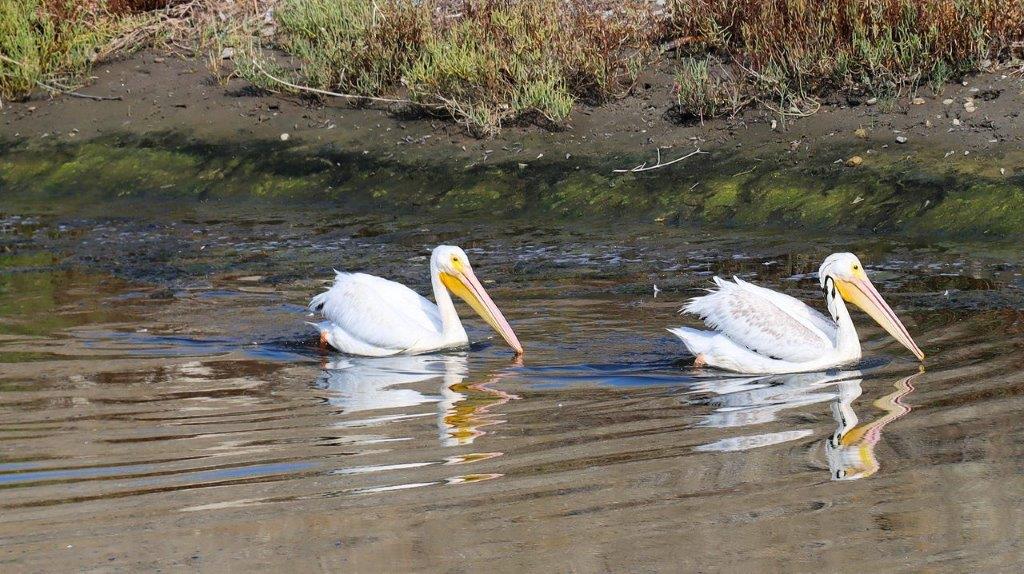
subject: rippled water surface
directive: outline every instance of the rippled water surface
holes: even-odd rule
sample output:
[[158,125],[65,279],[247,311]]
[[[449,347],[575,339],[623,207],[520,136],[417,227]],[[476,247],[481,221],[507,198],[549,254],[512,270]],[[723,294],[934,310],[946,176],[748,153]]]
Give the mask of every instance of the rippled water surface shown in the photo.
[[[626,229],[519,222],[446,224],[315,210],[271,218],[272,209],[201,206],[184,211],[126,205],[89,218],[21,209],[0,213],[0,570],[7,571],[245,570],[642,572],[647,571],[1019,571],[1024,565],[1024,432],[1024,282],[1014,249],[901,244],[857,238],[759,236],[640,224]],[[854,249],[929,358],[924,369],[862,314],[854,316],[865,348],[865,361],[847,370],[786,376],[740,377],[695,370],[664,327],[695,322],[675,315],[681,303],[708,285],[711,274],[737,275],[821,305],[814,272],[826,253]],[[367,360],[320,352],[304,324],[306,300],[324,286],[332,268],[373,271],[425,291],[428,249],[440,242],[460,242],[528,350],[521,363],[464,306],[459,309],[475,343],[468,352]]]

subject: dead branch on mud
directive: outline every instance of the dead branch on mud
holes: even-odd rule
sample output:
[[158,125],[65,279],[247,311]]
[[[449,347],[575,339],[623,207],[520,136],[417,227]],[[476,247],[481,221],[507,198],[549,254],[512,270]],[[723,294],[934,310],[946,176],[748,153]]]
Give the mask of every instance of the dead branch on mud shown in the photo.
[[699,148],[685,155],[670,161],[663,163],[661,159],[661,151],[659,147],[657,150],[657,160],[654,165],[648,166],[646,162],[630,169],[614,169],[612,173],[636,173],[648,171],[668,166],[698,154],[708,154],[708,152],[703,151]]

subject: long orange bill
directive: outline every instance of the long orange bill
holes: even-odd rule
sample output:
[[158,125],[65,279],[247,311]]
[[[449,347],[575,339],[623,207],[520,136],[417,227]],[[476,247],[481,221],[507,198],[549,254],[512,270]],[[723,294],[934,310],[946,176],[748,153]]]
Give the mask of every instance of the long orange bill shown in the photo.
[[924,359],[924,354],[913,340],[905,327],[888,304],[884,301],[871,282],[866,277],[849,280],[841,280],[836,283],[844,299],[856,305],[874,319],[877,323],[915,355],[919,361]]
[[511,327],[485,290],[471,269],[467,266],[460,274],[456,276],[445,273],[441,275],[442,281],[450,291],[466,301],[509,345],[516,352],[516,356],[524,354],[523,348]]

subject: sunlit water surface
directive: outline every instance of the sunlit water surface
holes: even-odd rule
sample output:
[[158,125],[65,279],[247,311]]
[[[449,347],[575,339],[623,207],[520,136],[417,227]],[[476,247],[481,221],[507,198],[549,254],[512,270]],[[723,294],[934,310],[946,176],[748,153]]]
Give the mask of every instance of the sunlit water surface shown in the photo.
[[[197,212],[82,218],[3,213],[0,233],[0,569],[6,571],[248,570],[641,572],[646,571],[1019,571],[1023,565],[1024,411],[1024,299],[1019,261],[967,247],[903,245],[863,239],[787,238],[645,226],[620,230],[517,224],[460,226],[322,212],[280,219],[210,208]],[[681,303],[708,285],[711,274],[737,275],[821,305],[814,272],[823,256],[835,249],[854,249],[928,356],[924,369],[862,314],[855,317],[865,348],[865,361],[842,371],[785,376],[741,377],[694,369],[664,327],[695,322],[675,314]],[[460,242],[528,350],[521,363],[465,307],[459,307],[475,345],[465,352],[368,360],[318,351],[303,303],[326,284],[332,267],[373,271],[425,290],[428,249],[439,242]]]

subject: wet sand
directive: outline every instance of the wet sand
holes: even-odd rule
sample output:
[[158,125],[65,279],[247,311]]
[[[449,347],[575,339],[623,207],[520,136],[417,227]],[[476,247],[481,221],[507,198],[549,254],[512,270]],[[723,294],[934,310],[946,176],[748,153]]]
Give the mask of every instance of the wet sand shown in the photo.
[[[145,51],[127,59],[98,67],[89,86],[81,91],[94,95],[123,98],[115,101],[39,96],[22,103],[8,101],[0,112],[0,139],[16,144],[39,144],[49,140],[77,142],[115,133],[140,136],[178,131],[198,140],[278,141],[287,133],[289,146],[300,148],[322,144],[415,163],[422,159],[462,165],[536,161],[541,154],[549,159],[568,156],[630,159],[618,167],[631,168],[635,156],[649,156],[652,164],[660,147],[666,161],[695,147],[714,152],[744,148],[766,157],[786,156],[800,162],[824,148],[848,147],[866,151],[898,146],[908,154],[927,148],[994,155],[1019,149],[1024,138],[1024,83],[1019,70],[1000,70],[971,77],[934,95],[928,88],[892,101],[869,105],[866,97],[838,97],[824,100],[818,112],[808,117],[780,117],[764,109],[751,109],[734,118],[681,124],[671,118],[673,82],[669,63],[640,77],[631,96],[599,107],[578,106],[564,131],[550,132],[538,127],[510,126],[495,139],[476,139],[451,122],[429,117],[411,117],[399,107],[380,109],[355,107],[337,99],[320,104],[304,98],[259,93],[240,80],[218,84],[201,60]],[[964,109],[968,98],[975,104],[975,112]],[[912,104],[913,96],[921,96],[923,105]],[[1024,165],[1008,165],[1009,170],[1024,170]],[[897,144],[896,137],[907,137],[907,143]],[[854,132],[865,129],[864,138]]]

